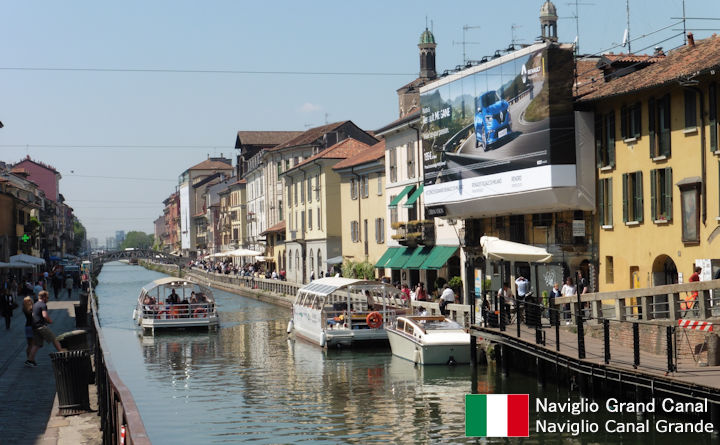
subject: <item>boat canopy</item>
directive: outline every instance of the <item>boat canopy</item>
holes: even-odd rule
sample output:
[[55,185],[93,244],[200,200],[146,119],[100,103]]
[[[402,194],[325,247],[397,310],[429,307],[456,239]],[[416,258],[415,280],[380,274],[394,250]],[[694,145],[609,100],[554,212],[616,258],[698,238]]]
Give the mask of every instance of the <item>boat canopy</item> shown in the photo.
[[202,286],[194,282],[179,278],[175,277],[165,277],[160,279],[155,280],[143,286],[143,293],[147,293],[154,289],[158,287],[179,288],[190,288],[194,286],[202,287]]
[[363,280],[338,277],[327,277],[315,280],[299,289],[299,292],[309,293],[321,296],[326,296],[331,294],[340,289],[347,288],[354,289],[352,288],[372,289],[380,291],[385,290],[389,292],[397,292],[397,289],[389,284],[376,281]]

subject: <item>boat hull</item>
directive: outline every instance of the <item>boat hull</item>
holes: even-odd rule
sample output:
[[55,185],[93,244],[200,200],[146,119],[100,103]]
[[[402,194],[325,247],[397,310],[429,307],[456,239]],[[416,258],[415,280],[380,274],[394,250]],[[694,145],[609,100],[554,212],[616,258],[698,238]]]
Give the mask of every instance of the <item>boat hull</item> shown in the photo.
[[388,338],[393,354],[399,357],[421,365],[445,365],[450,363],[461,364],[465,364],[470,363],[470,340],[464,341],[450,340],[446,342],[438,340],[432,344],[424,344],[408,336],[393,329],[387,329]]

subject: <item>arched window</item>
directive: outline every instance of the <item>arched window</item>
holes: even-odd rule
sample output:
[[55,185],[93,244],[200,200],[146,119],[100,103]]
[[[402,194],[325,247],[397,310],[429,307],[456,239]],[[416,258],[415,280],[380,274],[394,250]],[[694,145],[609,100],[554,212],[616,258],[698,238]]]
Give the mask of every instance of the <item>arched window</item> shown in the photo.
[[295,266],[296,272],[299,271],[300,267],[299,259],[299,250],[296,250],[295,255]]
[[292,251],[288,249],[287,253],[289,261],[286,260],[287,270],[289,271],[291,270],[292,260]]
[[308,257],[309,259],[309,269],[311,273],[311,275],[314,271],[314,260],[313,251],[314,250],[310,249]]
[[319,271],[320,271],[324,270],[322,264],[322,254],[320,249],[318,249],[317,254],[317,266]]

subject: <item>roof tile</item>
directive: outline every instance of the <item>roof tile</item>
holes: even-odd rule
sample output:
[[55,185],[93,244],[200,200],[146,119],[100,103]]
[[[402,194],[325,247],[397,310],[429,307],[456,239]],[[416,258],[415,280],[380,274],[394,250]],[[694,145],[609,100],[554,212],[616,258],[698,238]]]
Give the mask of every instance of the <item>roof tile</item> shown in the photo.
[[347,168],[364,164],[384,158],[385,152],[385,140],[380,141],[382,142],[377,143],[369,148],[361,151],[341,161],[334,166],[333,169],[338,170],[338,169]]

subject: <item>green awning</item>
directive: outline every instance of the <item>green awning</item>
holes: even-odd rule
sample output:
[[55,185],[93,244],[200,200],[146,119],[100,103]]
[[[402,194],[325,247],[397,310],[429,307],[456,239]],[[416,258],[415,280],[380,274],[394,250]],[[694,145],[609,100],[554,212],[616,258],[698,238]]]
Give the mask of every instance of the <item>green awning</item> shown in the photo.
[[455,253],[459,246],[434,246],[426,261],[422,264],[421,269],[439,270],[445,265],[450,257]]
[[434,247],[428,246],[424,246],[422,247],[416,248],[411,257],[410,257],[405,265],[405,269],[421,269],[423,264],[427,259]]
[[414,252],[414,248],[401,247],[397,249],[399,249],[386,265],[385,267],[396,270],[405,268],[407,262]]
[[403,206],[406,208],[410,208],[414,207],[415,203],[422,193],[424,188],[424,184],[421,184],[409,198]]
[[386,250],[386,251],[376,262],[374,267],[377,268],[384,268],[386,265],[390,260],[397,252],[397,251],[402,248],[398,247],[391,247]]
[[412,185],[408,185],[402,190],[400,194],[395,197],[391,202],[388,207],[391,208],[396,208],[401,199],[410,192],[414,186]]

